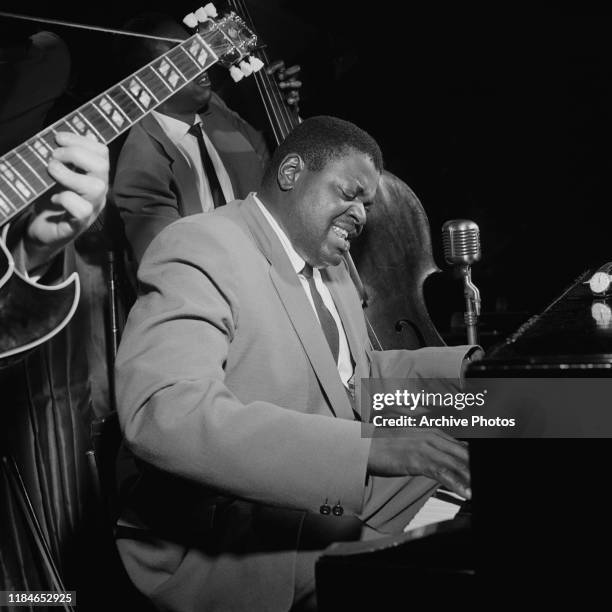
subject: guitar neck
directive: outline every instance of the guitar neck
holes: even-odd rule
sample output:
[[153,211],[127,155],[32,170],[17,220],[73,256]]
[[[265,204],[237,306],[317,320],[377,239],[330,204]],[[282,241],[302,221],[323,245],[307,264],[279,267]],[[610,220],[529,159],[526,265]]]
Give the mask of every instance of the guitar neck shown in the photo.
[[201,34],[196,34],[33,137],[0,158],[0,226],[4,225],[55,184],[46,169],[53,152],[58,147],[54,137],[57,132],[65,131],[87,136],[103,143],[108,144],[201,73],[217,62],[219,57],[212,48],[216,31],[205,40]]

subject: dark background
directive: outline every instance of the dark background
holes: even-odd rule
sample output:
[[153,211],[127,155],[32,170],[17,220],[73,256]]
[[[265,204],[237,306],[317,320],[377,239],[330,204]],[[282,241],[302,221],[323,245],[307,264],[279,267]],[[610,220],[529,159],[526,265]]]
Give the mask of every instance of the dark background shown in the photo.
[[[553,11],[542,13],[518,9],[493,13],[441,8],[425,11],[402,3],[365,7],[360,4],[328,1],[248,0],[260,38],[267,42],[269,56],[302,65],[301,115],[330,114],[351,120],[370,132],[381,144],[388,169],[408,183],[420,198],[430,218],[437,264],[444,267],[439,238],[441,224],[449,218],[470,218],[480,224],[484,259],[474,267],[473,278],[482,291],[484,311],[538,312],[586,268],[612,259],[607,181],[610,172],[609,135],[612,70],[608,17]],[[30,24],[0,18],[0,29],[5,38],[40,27],[56,31],[68,42],[73,60],[72,85],[59,110],[65,113],[119,80],[112,56],[113,35]],[[26,2],[4,2],[1,9],[118,28],[124,20],[143,10],[161,10],[180,19],[199,5],[183,0],[167,3],[126,1],[112,6],[82,2],[80,8],[59,2],[47,7]],[[462,309],[461,285],[447,272],[430,280],[425,290],[433,317],[440,328],[448,328],[451,312]],[[252,83],[235,86],[230,103],[261,129],[266,127]]]

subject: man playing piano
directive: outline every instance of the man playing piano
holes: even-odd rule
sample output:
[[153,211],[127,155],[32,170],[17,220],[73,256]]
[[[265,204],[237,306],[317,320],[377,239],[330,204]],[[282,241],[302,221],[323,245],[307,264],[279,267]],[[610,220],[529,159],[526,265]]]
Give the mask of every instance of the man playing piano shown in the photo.
[[329,116],[305,120],[275,152],[258,193],[209,213],[187,217],[164,229],[152,242],[138,271],[143,293],[129,316],[117,359],[119,416],[131,456],[131,471],[125,462],[121,489],[126,493],[118,545],[125,567],[138,588],[163,609],[310,610],[315,608],[314,564],[322,549],[334,541],[399,533],[441,483],[464,497],[470,497],[467,446],[436,429],[415,430],[403,437],[369,437],[370,426],[360,422],[359,379],[371,376],[417,376],[459,379],[468,346],[427,348],[416,351],[371,351],[360,303],[342,257],[362,229],[383,168],[380,149],[370,136],[352,124]]

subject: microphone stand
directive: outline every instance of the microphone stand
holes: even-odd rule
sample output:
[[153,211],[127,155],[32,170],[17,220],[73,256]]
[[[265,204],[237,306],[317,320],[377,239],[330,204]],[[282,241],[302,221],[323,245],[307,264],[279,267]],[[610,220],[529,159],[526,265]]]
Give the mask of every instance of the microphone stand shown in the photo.
[[466,327],[468,344],[478,344],[478,318],[480,314],[481,304],[480,293],[478,289],[473,283],[471,277],[471,265],[465,264],[459,267],[459,271],[463,279],[464,285],[464,294],[466,305],[466,310],[464,314],[464,319]]

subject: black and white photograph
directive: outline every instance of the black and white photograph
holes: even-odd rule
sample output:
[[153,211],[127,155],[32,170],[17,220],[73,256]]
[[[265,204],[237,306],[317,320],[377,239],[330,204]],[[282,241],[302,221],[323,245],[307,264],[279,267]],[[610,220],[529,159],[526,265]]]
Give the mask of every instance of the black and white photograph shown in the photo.
[[408,609],[412,606],[555,605],[578,599],[584,607],[606,604],[611,539],[608,466],[612,452],[612,225],[609,180],[612,175],[612,42],[609,17],[595,12],[511,6],[481,8],[394,2],[385,5],[295,0],[222,0],[201,5],[190,2],[52,3],[4,0],[0,13],[0,609],[307,612]]

